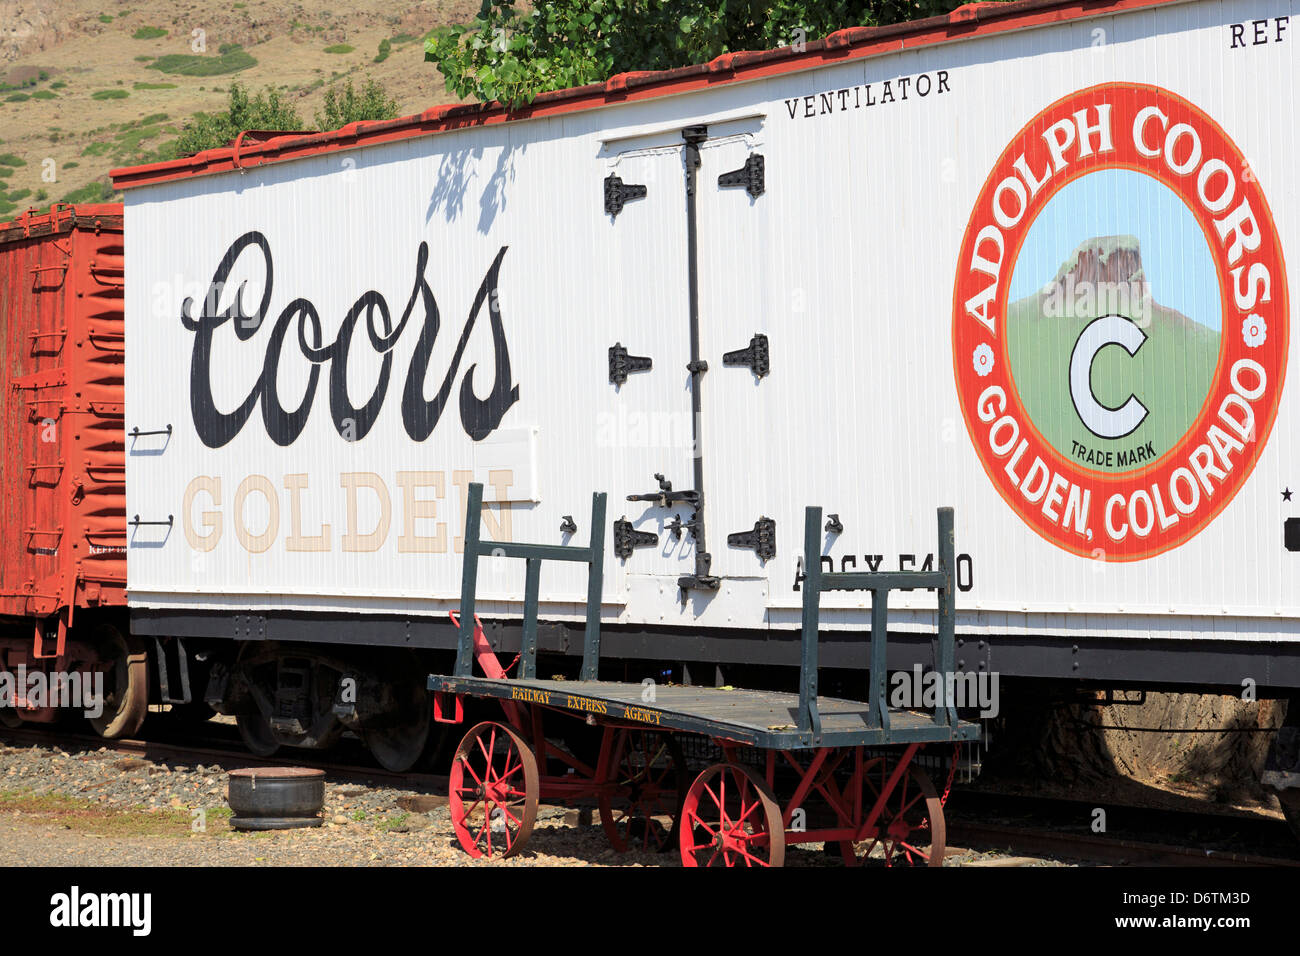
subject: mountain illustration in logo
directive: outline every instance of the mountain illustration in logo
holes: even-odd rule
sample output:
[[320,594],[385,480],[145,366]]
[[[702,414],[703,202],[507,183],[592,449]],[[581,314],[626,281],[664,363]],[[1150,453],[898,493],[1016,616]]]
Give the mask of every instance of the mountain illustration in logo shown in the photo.
[[1140,246],[1138,238],[1128,235],[1092,238],[1081,243],[1062,265],[1054,279],[1044,287],[1043,296],[1050,295],[1054,284],[1065,284],[1069,282],[1118,283],[1136,282],[1145,287],[1146,281],[1143,273]]
[[[1008,304],[1006,325],[1008,356],[1019,397],[1038,432],[1064,456],[1099,470],[1119,472],[1158,458],[1175,445],[1197,417],[1212,384],[1220,350],[1220,331],[1155,301],[1160,290],[1153,289],[1143,269],[1141,244],[1135,235],[1096,236],[1081,242],[1039,291]],[[1102,317],[1120,315],[1141,330],[1143,336],[1127,335],[1134,352],[1115,342],[1090,352],[1090,390],[1098,406],[1118,410],[1134,397],[1146,410],[1136,428],[1116,437],[1090,429],[1071,392],[1071,360],[1086,330]],[[1200,312],[1217,317],[1222,309],[1219,302],[1198,303]],[[1090,340],[1095,344],[1099,330],[1093,328]]]

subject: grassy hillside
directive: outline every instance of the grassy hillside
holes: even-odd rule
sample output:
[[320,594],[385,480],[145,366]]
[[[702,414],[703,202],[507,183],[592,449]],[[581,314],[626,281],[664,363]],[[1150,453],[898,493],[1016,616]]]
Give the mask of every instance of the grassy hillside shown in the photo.
[[268,85],[283,92],[309,126],[327,88],[351,77],[359,87],[368,77],[383,84],[405,114],[452,101],[435,66],[423,62],[422,37],[435,27],[469,19],[479,5],[472,0],[413,3],[354,0],[331,8],[278,0],[173,3],[166,0],[84,2],[80,0],[0,0],[0,217],[7,218],[29,206],[58,201],[93,201],[108,198],[107,172],[110,168],[169,157],[181,125],[197,112],[223,109],[232,79],[255,92]]

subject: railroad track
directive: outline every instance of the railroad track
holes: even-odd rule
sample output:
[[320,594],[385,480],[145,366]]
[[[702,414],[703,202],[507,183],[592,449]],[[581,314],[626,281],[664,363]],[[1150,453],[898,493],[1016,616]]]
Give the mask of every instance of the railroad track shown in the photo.
[[1300,847],[1283,821],[1267,817],[1111,805],[1107,809],[1107,833],[1094,833],[1087,827],[1097,803],[982,791],[955,790],[946,810],[949,846],[1006,850],[1024,856],[1043,856],[1110,865],[1209,866],[1213,867],[1262,866],[1300,867]]
[[[1244,867],[1300,867],[1300,849],[1281,820],[1129,807],[1111,807],[1126,835],[1079,832],[1077,821],[1084,818],[1091,805],[1076,801],[958,789],[949,804],[947,826],[949,847],[986,851],[999,850],[1026,857],[1043,857],[1105,865]],[[401,781],[405,786],[445,794],[449,777],[433,773],[395,773],[376,766],[350,762],[350,757],[366,755],[359,743],[353,755],[345,744],[332,760],[312,751],[292,751],[269,757],[257,757],[243,750],[237,735],[221,736],[221,725],[211,725],[217,733],[195,740],[161,738],[106,740],[95,735],[61,731],[0,729],[0,745],[57,747],[68,752],[107,750],[157,761],[188,764],[213,763],[225,769],[288,764],[322,769],[334,777],[367,782]],[[1186,846],[1186,834],[1205,834],[1200,846]]]
[[949,823],[947,833],[950,846],[1006,849],[1028,857],[1046,856],[1083,862],[1116,865],[1235,867],[1300,867],[1300,860],[1216,849],[1198,849],[1153,842],[1071,833],[1003,824],[982,824],[963,821]]
[[96,751],[103,749],[153,760],[191,764],[211,762],[230,769],[249,766],[276,766],[288,764],[321,769],[332,775],[353,779],[401,781],[406,784],[445,790],[448,780],[446,775],[413,772],[397,773],[375,766],[348,763],[324,758],[317,751],[297,750],[266,757],[258,757],[242,749],[237,737],[228,742],[219,738],[210,738],[198,743],[169,740],[127,738],[111,740],[88,734],[2,729],[0,733],[0,744],[54,746],[67,751]]

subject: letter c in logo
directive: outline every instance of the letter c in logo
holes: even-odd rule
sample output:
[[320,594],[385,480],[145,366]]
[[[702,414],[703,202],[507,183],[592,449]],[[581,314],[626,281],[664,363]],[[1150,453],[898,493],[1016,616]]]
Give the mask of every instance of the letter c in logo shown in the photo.
[[1121,406],[1114,408],[1100,404],[1091,387],[1091,369],[1098,353],[1107,346],[1114,344],[1122,347],[1133,357],[1148,338],[1145,333],[1129,320],[1115,313],[1096,319],[1085,328],[1076,342],[1070,361],[1070,392],[1075,409],[1083,423],[1093,434],[1103,438],[1120,438],[1136,430],[1148,414],[1148,410],[1132,393]]

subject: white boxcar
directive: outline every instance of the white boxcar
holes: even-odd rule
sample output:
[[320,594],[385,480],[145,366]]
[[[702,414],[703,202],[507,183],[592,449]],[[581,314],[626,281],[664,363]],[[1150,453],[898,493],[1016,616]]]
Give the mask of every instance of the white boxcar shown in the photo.
[[[319,135],[284,137],[114,174],[126,192],[127,368],[128,490],[130,602],[143,620],[215,613],[441,616],[457,599],[467,483],[486,484],[485,533],[499,539],[562,543],[564,515],[583,526],[593,490],[612,494],[603,612],[609,624],[690,636],[797,628],[803,506],[816,503],[840,518],[818,557],[840,567],[913,569],[933,562],[935,506],[956,506],[960,637],[1068,648],[1050,668],[1023,656],[1023,672],[1078,670],[1078,644],[1113,652],[1163,637],[1166,649],[1280,647],[1300,626],[1291,519],[1300,509],[1300,395],[1284,390],[1300,216],[1295,176],[1298,25],[1286,0],[1122,2],[1106,7],[1041,2],[968,6],[938,21],[838,34],[823,42],[549,95],[521,113],[461,107]],[[487,561],[478,580],[484,615],[519,614],[523,566]],[[576,620],[585,585],[578,568],[545,569],[542,616]],[[827,595],[829,628],[867,630],[868,595]],[[932,625],[933,595],[899,594],[892,619],[903,633]],[[655,475],[703,500],[626,501],[659,489]],[[615,518],[658,539],[619,553]]]

